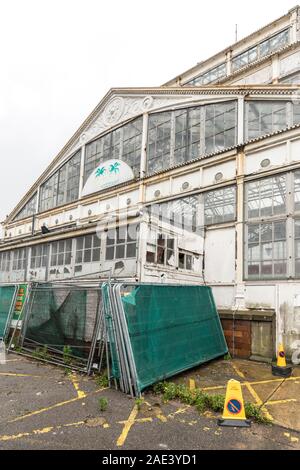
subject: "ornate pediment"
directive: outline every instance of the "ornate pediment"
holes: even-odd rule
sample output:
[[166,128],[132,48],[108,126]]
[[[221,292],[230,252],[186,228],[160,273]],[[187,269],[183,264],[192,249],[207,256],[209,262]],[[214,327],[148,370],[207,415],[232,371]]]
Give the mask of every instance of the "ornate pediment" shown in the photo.
[[215,100],[229,100],[236,94],[232,90],[232,96],[227,94],[223,95],[219,93],[217,95],[201,91],[197,92],[196,88],[192,93],[185,90],[172,90],[172,92],[158,88],[156,93],[155,88],[152,93],[143,94],[137,92],[130,94],[127,91],[122,94],[122,90],[113,90],[101,101],[88,120],[85,126],[81,128],[75,139],[69,144],[67,152],[65,152],[63,157],[57,162],[57,165],[61,164],[62,160],[65,160],[76,151],[84,144],[115,127],[144,113],[164,109],[185,103],[201,102]]
[[85,143],[129,120],[146,113],[158,110],[162,110],[186,103],[197,103],[209,100],[230,100],[235,94],[235,90],[224,91],[217,89],[215,94],[208,90],[194,89],[192,90],[168,88],[161,88],[141,89],[112,89],[103,99],[66,144],[49,166],[29,191],[10,215],[7,221],[10,221],[22,208],[36,191],[39,184],[41,184],[65,162]]
[[188,101],[195,98],[195,96],[178,95],[166,96],[144,95],[138,96],[112,96],[111,98],[90,125],[81,133],[80,142],[82,144],[105,132],[123,122],[147,112],[166,107],[175,105],[175,104]]

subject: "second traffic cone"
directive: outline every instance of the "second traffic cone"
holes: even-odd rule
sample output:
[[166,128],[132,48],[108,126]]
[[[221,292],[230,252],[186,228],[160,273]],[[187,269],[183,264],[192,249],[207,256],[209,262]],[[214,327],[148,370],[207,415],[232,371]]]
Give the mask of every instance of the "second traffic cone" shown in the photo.
[[219,426],[247,427],[250,427],[251,423],[250,421],[246,419],[244,404],[241,388],[240,382],[233,379],[230,379],[227,384],[225,400],[223,414],[221,419],[218,419]]
[[272,364],[272,374],[275,376],[288,377],[290,376],[292,372],[292,368],[291,366],[287,366],[284,348],[282,344],[279,344],[277,358],[277,364]]

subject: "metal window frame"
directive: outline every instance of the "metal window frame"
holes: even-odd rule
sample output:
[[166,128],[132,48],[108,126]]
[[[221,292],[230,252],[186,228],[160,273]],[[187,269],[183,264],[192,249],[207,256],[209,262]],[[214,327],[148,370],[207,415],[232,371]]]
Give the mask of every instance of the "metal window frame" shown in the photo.
[[37,197],[38,196],[37,191],[34,194],[23,207],[17,214],[14,218],[13,221],[18,221],[29,217],[30,216],[34,215],[36,213]]
[[245,99],[244,125],[244,129],[245,141],[251,140],[262,136],[263,135],[275,132],[273,128],[273,116],[274,114],[272,110],[272,129],[267,132],[262,133],[260,129],[261,129],[261,115],[259,118],[259,130],[258,134],[253,137],[249,138],[249,108],[251,104],[276,104],[284,102],[286,106],[286,124],[283,128],[291,126],[293,123],[293,102],[285,97],[286,98],[272,99]]
[[[185,128],[186,136],[186,145],[179,149],[184,149],[185,159],[186,163],[194,159],[196,157],[190,158],[191,154],[190,149],[192,144],[190,140],[190,112],[196,109],[199,109],[200,116],[199,125],[199,156],[211,153],[212,152],[206,152],[206,121],[207,123],[206,114],[207,108],[213,106],[215,111],[218,107],[225,106],[231,104],[233,105],[235,123],[233,127],[225,128],[220,132],[215,131],[216,127],[215,123],[216,119],[219,115],[224,115],[229,112],[223,110],[216,116],[214,111],[213,124],[214,132],[212,135],[213,141],[214,151],[221,150],[216,148],[216,136],[222,134],[225,142],[225,136],[227,132],[233,129],[234,131],[234,143],[237,144],[238,130],[238,100],[234,98],[229,100],[206,104],[194,105],[158,112],[150,113],[148,123],[148,137],[153,128],[156,129],[156,134],[159,126],[155,126],[151,128],[151,118],[161,114],[169,114],[171,118],[165,122],[170,122],[170,151],[168,155],[168,161],[166,166],[164,166],[165,169],[170,168],[174,165],[182,162],[175,161],[175,149],[176,126],[175,127],[176,113],[179,111],[186,112],[186,124]],[[149,162],[158,158],[161,158],[155,154],[154,158],[149,159],[149,138],[147,144],[147,175],[154,173],[153,169],[149,170]],[[155,139],[155,148],[159,140]],[[221,149],[223,150],[230,147],[225,146]],[[164,162],[165,163],[167,159],[165,157]]]
[[[26,273],[27,268],[27,264],[28,252],[27,247],[22,247],[11,251],[13,252],[12,253],[12,272],[17,271],[25,271]],[[21,267],[19,269],[19,265],[20,263]],[[21,257],[20,254],[24,254]]]
[[[107,245],[107,238],[109,230],[107,232],[105,238],[105,242],[103,248],[103,254],[104,252],[103,261],[108,262],[116,261],[122,259],[137,259],[138,248],[139,244],[139,227],[140,223],[136,222],[138,223],[133,223],[124,225],[120,225],[110,229],[115,232],[114,244]],[[128,234],[129,226],[136,226],[136,233],[137,233],[135,241],[128,241]],[[125,241],[121,243],[117,243],[117,229],[124,229],[125,227],[126,233]],[[127,257],[127,245],[131,244],[135,243],[136,247],[136,252],[135,256]],[[117,246],[124,246],[124,257],[120,258],[116,258],[116,250]],[[113,248],[113,258],[107,260],[107,248]]]
[[[85,144],[86,149],[83,167],[83,187],[87,180],[92,173],[94,169],[107,159],[107,157],[103,156],[104,152],[104,144],[105,138],[109,138],[110,142],[109,148],[111,149],[116,147],[116,145],[112,145],[113,137],[117,132],[120,132],[119,148],[118,157],[114,157],[126,162],[124,159],[123,151],[124,149],[124,143],[130,140],[140,138],[140,145],[138,150],[139,160],[140,158],[139,164],[133,166],[134,172],[140,174],[141,153],[142,149],[143,127],[143,116],[139,116],[123,124],[116,128],[105,133],[93,140]],[[135,122],[141,120],[140,133],[137,133],[132,137],[124,139],[124,133],[126,127],[134,125]],[[89,156],[89,150],[94,145],[96,146],[96,150],[93,154],[93,151]],[[97,145],[100,145],[100,150],[97,150]],[[89,165],[91,169],[86,170]],[[131,153],[127,153],[124,155],[128,155]]]
[[290,26],[288,26],[281,30],[282,31],[277,32],[264,40],[260,41],[258,44],[258,58],[262,58],[266,57],[270,54],[277,51],[278,50],[282,47],[285,47],[283,46],[278,47],[270,49],[272,48],[270,48],[267,54],[262,55],[261,52],[261,46],[266,43],[270,43],[274,38],[278,37],[284,33],[289,33],[286,35],[288,35],[286,43],[284,45],[288,44],[290,40]]
[[[61,206],[67,203],[72,202],[78,198],[76,198],[69,200],[67,198],[67,193],[69,189],[69,180],[73,180],[73,177],[69,179],[68,176],[69,165],[73,159],[78,158],[78,181],[76,186],[74,185],[73,187],[77,187],[78,191],[77,192],[79,196],[80,176],[80,169],[81,149],[78,149],[75,153],[54,172],[45,182],[40,185],[39,190],[39,203],[38,201],[39,212],[50,210],[55,207]],[[64,193],[64,197],[62,202],[58,203],[59,190],[60,180],[60,175],[63,169],[66,169],[66,177],[64,183],[65,185],[63,193]],[[50,191],[45,186],[51,182],[52,186]],[[45,201],[47,201],[47,207],[45,207]]]
[[[235,185],[228,185],[230,186],[225,186],[209,191],[205,191],[203,194],[204,198],[203,203],[203,209],[204,215],[203,213],[204,225],[207,226],[221,224],[235,221],[237,217],[237,186]],[[224,191],[230,189],[232,189],[234,194],[233,193],[234,199],[234,208],[233,217],[232,219],[224,220],[224,212],[223,211],[222,218],[222,222],[213,220],[212,222],[208,222],[206,219],[205,210],[205,203],[206,195],[215,193],[218,191],[223,191],[223,197],[224,195]],[[223,210],[224,209],[224,205],[222,205]],[[217,208],[217,203],[216,206]]]
[[[68,266],[72,268],[73,266],[74,241],[74,238],[66,238],[68,239],[63,239],[52,242],[50,244],[49,262],[48,265],[49,269],[56,268],[63,266]],[[53,248],[56,243],[59,248],[59,243],[64,243],[64,250],[62,251],[58,251],[55,253],[56,259],[56,263],[52,265]],[[66,254],[70,252],[71,254],[71,258],[70,263],[66,264]],[[58,264],[58,256],[60,255],[63,254],[63,264]],[[66,250],[66,243],[71,240],[71,250]]]
[[[95,233],[91,233],[78,237],[74,237],[75,242],[74,245],[74,266],[77,266],[85,264],[85,265],[95,263],[100,263],[101,259],[102,238],[98,236],[96,231]],[[91,260],[89,261],[84,261],[84,257],[85,251],[90,249],[91,251]],[[86,248],[86,238],[91,235],[92,239],[91,248]],[[99,251],[99,261],[93,261],[93,255],[95,250]],[[79,250],[77,247],[77,244],[79,239],[83,239],[83,248]],[[82,252],[82,261],[80,262],[76,262],[77,252]],[[99,237],[97,238],[101,241],[98,247],[94,247],[94,237]]]
[[[184,83],[184,86],[191,85],[206,85],[210,83],[216,82],[227,75],[226,64],[226,62],[222,62],[222,63],[193,78],[193,79],[189,81]],[[208,81],[204,83],[204,77],[208,77],[214,73],[215,71],[217,74],[217,78]],[[223,70],[223,68],[225,73],[220,75],[218,71]]]
[[256,49],[257,51],[257,55],[255,60],[251,61],[247,61],[247,64],[244,65],[239,67],[233,67],[233,71],[241,70],[242,68],[247,66],[249,64],[254,62],[259,59],[264,58],[280,49],[280,47],[278,48],[272,49],[265,55],[261,55],[261,53],[260,48],[263,43],[271,41],[274,38],[280,35],[285,32],[288,32],[288,38],[286,43],[287,45],[290,41],[290,31],[291,27],[289,26],[288,26],[278,32],[248,48],[236,55],[232,57],[231,62],[233,66],[234,62],[238,59],[243,55],[247,53],[249,55],[249,51]]
[[[244,183],[244,254],[243,258],[244,262],[243,276],[245,281],[277,280],[298,279],[300,278],[300,274],[296,276],[295,267],[295,221],[300,220],[300,210],[295,210],[294,191],[294,174],[300,169],[293,169],[295,170],[286,171],[263,177],[254,180],[250,180]],[[263,223],[267,224],[268,223],[281,222],[285,221],[286,233],[286,256],[287,270],[286,275],[282,276],[275,275],[267,277],[258,275],[259,276],[248,276],[248,227],[251,225],[255,225]],[[279,215],[263,216],[249,219],[247,210],[248,204],[248,198],[247,185],[252,182],[271,178],[278,175],[286,175],[286,205],[285,212]]]
[[[152,232],[155,233],[155,240],[147,238],[146,243],[146,247],[145,260],[146,264],[149,264],[157,266],[164,266],[170,269],[178,269],[178,241],[177,234],[164,231],[160,225],[159,227],[151,228]],[[158,235],[163,235],[165,240],[164,249],[164,263],[158,263],[158,249],[161,245],[158,244]],[[148,245],[152,245],[155,249],[154,256],[154,262],[147,261],[147,251]],[[167,264],[167,251],[172,251],[175,259],[175,266]],[[168,239],[174,240],[174,248],[170,249],[167,245]]]

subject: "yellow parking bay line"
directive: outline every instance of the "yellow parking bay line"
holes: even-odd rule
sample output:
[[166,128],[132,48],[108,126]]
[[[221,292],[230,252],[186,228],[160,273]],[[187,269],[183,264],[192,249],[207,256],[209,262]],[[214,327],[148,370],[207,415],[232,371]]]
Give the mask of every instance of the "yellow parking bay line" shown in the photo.
[[[128,434],[132,427],[135,423],[139,423],[152,422],[154,418],[150,417],[142,418],[137,418],[138,414],[138,408],[136,404],[132,410],[127,420],[117,422],[120,424],[124,424],[122,431],[117,441],[117,446],[119,447],[123,446],[127,438]],[[176,415],[184,413],[191,406],[187,405],[187,406],[177,409],[176,411],[165,416],[161,413],[155,411],[156,417],[160,422],[165,423],[171,418],[174,418]]]
[[[57,403],[41,409],[33,411],[25,415],[20,416],[9,421],[7,422],[11,423],[31,417],[51,410],[83,399],[84,397],[81,397],[77,396],[77,397],[61,402]],[[107,386],[106,388],[102,388],[86,395],[84,396],[86,397],[90,397],[89,396],[100,392],[107,389]]]
[[137,405],[135,405],[132,410],[129,416],[127,422],[126,420],[122,431],[117,441],[117,445],[118,447],[123,446],[127,438],[129,432],[131,428],[134,424],[136,418],[138,414],[138,409]]
[[196,386],[195,384],[195,380],[193,379],[189,379],[189,386],[190,390],[195,390]]
[[0,376],[4,376],[19,377],[30,377],[39,378],[42,376],[33,375],[29,374],[13,373],[6,372],[2,372],[1,371]]
[[23,359],[19,359],[15,358],[17,359],[6,359],[5,362],[21,362],[22,360]]
[[275,400],[271,400],[267,402],[266,401],[266,405],[272,405],[283,404],[291,402],[296,402],[299,400],[292,398],[290,399]]
[[70,378],[77,393],[78,398],[84,398],[86,397],[86,393],[85,392],[80,390],[79,383],[79,381],[76,375],[77,374],[72,374]]
[[262,407],[263,403],[262,401],[257,393],[246,379],[245,375],[239,370],[235,364],[231,363],[232,366],[235,371],[238,375],[238,376],[244,380],[244,384],[254,399],[257,405],[260,406],[265,415],[268,419],[272,421],[274,420],[273,418],[266,408],[264,404]]
[[[166,422],[167,420],[167,419],[163,414],[159,406],[158,409],[155,405],[153,408],[153,409],[156,416],[161,422]],[[153,406],[147,401],[145,401],[145,404],[149,407],[151,408]],[[140,422],[140,420],[135,420],[138,421]],[[148,418],[144,418],[147,419],[148,421]],[[150,418],[151,420],[153,419],[151,418]]]
[[45,427],[45,428],[33,430],[34,431],[21,433],[14,435],[0,435],[0,441],[9,441],[19,439],[26,437],[34,436],[39,435],[46,434],[52,431],[62,429],[60,428],[67,427],[77,427],[81,425],[84,425],[86,423],[83,421],[78,421],[80,422],[71,423],[62,425]]
[[[256,381],[249,381],[248,384],[252,386],[253,385],[261,385],[279,382],[282,382],[282,378],[277,378],[279,379],[271,379]],[[204,387],[201,387],[201,390],[205,391],[216,390],[220,390],[226,388],[227,384],[223,385],[213,386]],[[294,377],[290,377],[285,379],[285,382],[290,381],[295,381],[300,380],[300,376],[296,376]],[[242,382],[240,386],[246,386],[246,382]]]
[[184,414],[188,408],[189,409],[192,406],[188,405],[185,405],[187,406],[179,408],[174,412],[172,412],[167,415],[167,418],[169,418],[173,419],[176,415],[180,414]]

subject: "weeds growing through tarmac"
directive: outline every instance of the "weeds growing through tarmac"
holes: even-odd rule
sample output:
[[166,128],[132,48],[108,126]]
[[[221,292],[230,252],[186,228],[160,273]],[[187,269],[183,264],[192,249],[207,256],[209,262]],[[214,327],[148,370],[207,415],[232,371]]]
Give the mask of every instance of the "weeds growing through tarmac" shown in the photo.
[[231,360],[232,358],[231,354],[230,353],[229,351],[223,358],[225,360]]
[[72,354],[72,350],[70,346],[68,345],[64,345],[63,350],[63,360],[66,365],[70,365],[72,361],[71,354]]
[[102,412],[106,410],[108,405],[108,401],[107,398],[103,397],[100,397],[98,401],[100,411]]
[[69,376],[73,375],[73,371],[67,367],[65,367],[64,370],[64,375]]
[[[153,388],[154,393],[162,395],[163,400],[166,401],[176,399],[183,403],[193,406],[195,406],[199,413],[202,413],[207,410],[211,410],[215,412],[223,412],[225,399],[225,396],[220,394],[210,395],[199,389],[190,390],[185,384],[176,384],[172,382],[158,382]],[[245,409],[246,417],[254,420],[259,423],[270,424],[270,422],[264,415],[261,409],[257,405],[246,402],[245,405]]]
[[42,347],[37,347],[33,352],[32,354],[34,358],[40,359],[49,360],[48,349],[47,345],[46,345],[41,348]]
[[104,375],[96,375],[95,377],[95,381],[98,386],[102,388],[105,388],[109,386],[107,375],[103,374]]
[[142,406],[144,402],[144,399],[142,398],[136,398],[135,400],[135,404],[137,408],[138,411],[140,411]]

